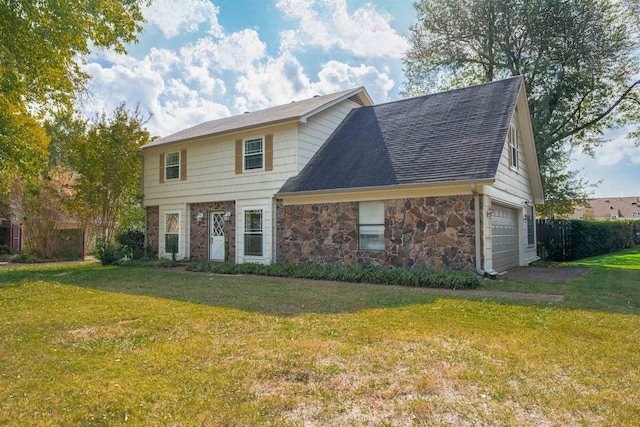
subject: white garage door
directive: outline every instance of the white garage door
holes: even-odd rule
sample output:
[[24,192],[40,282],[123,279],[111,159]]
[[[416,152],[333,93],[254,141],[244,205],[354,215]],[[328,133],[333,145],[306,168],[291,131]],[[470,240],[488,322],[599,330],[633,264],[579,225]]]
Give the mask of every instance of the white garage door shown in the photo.
[[494,205],[492,216],[492,235],[493,257],[493,269],[499,272],[519,266],[518,241],[517,215],[515,210]]

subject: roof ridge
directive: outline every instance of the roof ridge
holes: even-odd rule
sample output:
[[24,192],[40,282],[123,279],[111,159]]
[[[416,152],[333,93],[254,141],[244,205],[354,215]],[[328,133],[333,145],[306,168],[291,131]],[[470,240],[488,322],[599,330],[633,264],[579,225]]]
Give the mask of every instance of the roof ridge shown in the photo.
[[489,82],[482,83],[476,84],[472,86],[466,86],[464,87],[451,89],[443,91],[413,96],[405,98],[384,102],[369,106],[363,107],[359,107],[362,108],[377,107],[416,99],[421,98],[425,98],[438,95],[449,94],[453,92],[464,91],[484,86],[492,85],[507,82],[505,81],[518,79],[523,80],[523,75],[518,75],[516,76],[512,76],[504,79],[496,80]]
[[353,88],[327,94],[315,96],[250,112],[242,113],[202,122],[177,131],[146,144],[142,149],[160,146],[167,144],[187,141],[203,137],[251,128],[256,126],[296,119],[315,114],[322,106],[327,105],[347,97],[363,93],[370,100],[363,85]]

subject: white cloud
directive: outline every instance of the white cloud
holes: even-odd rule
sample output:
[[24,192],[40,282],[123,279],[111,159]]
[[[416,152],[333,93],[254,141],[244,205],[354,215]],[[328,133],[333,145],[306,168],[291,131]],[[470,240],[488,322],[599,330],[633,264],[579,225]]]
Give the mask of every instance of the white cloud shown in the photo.
[[263,65],[259,65],[239,77],[235,87],[239,95],[234,102],[235,108],[238,112],[253,111],[275,105],[284,104],[296,100],[307,98],[313,95],[308,77],[304,74],[302,66],[297,59],[287,52],[278,57],[270,59]]
[[633,164],[640,165],[640,147],[635,146],[634,143],[623,135],[612,140],[604,142],[601,146],[595,149],[595,158],[600,165],[606,166],[610,166],[627,161]]
[[151,63],[147,60],[139,61],[132,64],[130,58],[122,63],[116,63],[109,67],[104,67],[98,63],[91,63],[86,66],[85,71],[92,75],[90,103],[86,106],[95,112],[114,110],[117,105],[125,102],[132,107],[139,103],[143,109],[148,109],[149,107],[164,89],[164,81],[161,74],[151,68]]
[[201,64],[205,63],[209,64],[212,71],[221,70],[228,70],[241,72],[250,70],[254,68],[255,64],[264,58],[266,50],[266,46],[259,38],[258,34],[253,30],[246,29],[229,35],[223,35],[217,42],[209,38],[201,38],[193,45],[183,47],[180,51],[180,56],[186,61],[191,64]]
[[[138,102],[142,113],[152,115],[148,125],[149,130],[155,135],[165,136],[176,131],[205,121],[230,115],[229,108],[203,95],[216,89],[215,93],[223,93],[225,89],[222,80],[209,77],[206,73],[198,75],[196,70],[184,67],[181,71],[190,78],[186,79],[172,77],[173,68],[182,66],[180,58],[168,50],[155,50],[141,60],[123,56],[113,57],[106,55],[118,62],[105,65],[95,62],[86,65],[85,70],[93,76],[91,83],[92,95],[82,109],[90,116],[101,111],[110,112],[123,101],[132,109]],[[193,80],[197,83],[195,88],[187,85]],[[166,67],[173,61],[174,67]],[[213,89],[206,86],[213,85]]]
[[177,36],[182,33],[192,33],[198,31],[203,23],[208,24],[208,30],[210,34],[217,36],[222,34],[222,29],[217,20],[217,16],[219,9],[207,0],[154,0],[151,4],[143,10],[143,15],[147,21],[147,25],[155,25],[161,30],[166,38],[172,38]]
[[[117,55],[112,50],[100,50],[90,57],[84,69],[94,76],[91,85],[95,88],[92,103],[83,109],[90,114],[101,111],[111,111],[124,100],[130,107],[140,103],[141,110],[153,114],[148,126],[152,134],[164,136],[208,120],[260,109],[363,85],[377,102],[387,101],[395,84],[388,67],[362,63],[358,65],[332,60],[318,66],[311,75],[295,54],[296,49],[308,48],[311,55],[319,52],[318,47],[305,46],[299,30],[281,30],[280,45],[276,55],[272,57],[256,29],[244,29],[227,35],[217,23],[218,9],[207,1],[156,0],[145,15],[151,25],[157,25],[169,38],[191,31],[198,31],[185,37],[179,37],[169,42],[150,32],[142,34],[141,46],[152,46],[143,57]],[[378,54],[389,46],[383,41],[372,47],[359,45],[364,39],[357,38],[368,32],[373,36],[385,34],[397,42],[399,37],[389,26],[389,17],[381,15],[368,4],[348,15],[345,0],[318,0],[309,7],[300,7],[301,22],[319,14],[322,8],[327,8],[327,23],[319,19],[305,30],[304,37],[327,36],[326,45],[320,40],[316,41],[323,47],[343,46],[355,49],[362,55],[375,49]],[[300,0],[282,0],[281,3],[292,7]],[[205,30],[207,21],[216,36]],[[344,44],[351,39],[353,44]]]
[[299,29],[295,31],[295,37],[290,31],[283,34],[285,43],[291,45],[292,40],[302,40],[312,46],[320,47],[326,51],[336,46],[360,58],[388,58],[401,59],[408,47],[408,43],[406,39],[398,34],[390,25],[391,16],[379,12],[370,4],[366,4],[351,14],[347,11],[346,0],[279,0],[277,5],[288,17],[299,20]]
[[362,64],[360,66],[354,67],[347,64],[332,60],[328,62],[318,74],[319,81],[313,84],[311,88],[320,93],[329,93],[364,85],[370,95],[379,102],[384,102],[389,100],[389,91],[395,86],[395,82],[390,78],[386,72],[379,72],[375,67]]

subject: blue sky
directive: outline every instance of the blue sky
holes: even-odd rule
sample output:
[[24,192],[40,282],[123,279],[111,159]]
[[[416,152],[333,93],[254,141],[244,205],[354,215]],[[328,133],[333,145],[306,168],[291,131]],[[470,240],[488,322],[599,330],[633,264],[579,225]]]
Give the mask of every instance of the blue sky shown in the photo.
[[[124,56],[108,51],[97,51],[88,58],[85,68],[93,77],[89,88],[91,93],[82,107],[89,114],[113,110],[122,100],[132,107],[139,103],[143,112],[153,114],[147,128],[155,135],[164,136],[202,122],[358,86],[365,86],[375,103],[400,99],[404,81],[402,58],[406,47],[409,26],[415,22],[413,0],[156,0],[144,12],[147,22],[137,44],[128,47],[128,55]],[[616,132],[607,136],[611,140],[596,150],[595,159],[579,153],[574,154],[573,168],[581,169],[589,182],[603,181],[595,192],[597,197],[640,196],[640,149],[624,139],[624,133]]]

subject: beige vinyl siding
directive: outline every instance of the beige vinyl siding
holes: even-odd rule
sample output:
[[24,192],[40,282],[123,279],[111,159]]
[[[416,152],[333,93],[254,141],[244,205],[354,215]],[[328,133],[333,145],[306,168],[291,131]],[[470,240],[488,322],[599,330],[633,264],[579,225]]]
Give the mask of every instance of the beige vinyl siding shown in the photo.
[[522,258],[525,266],[533,260],[537,259],[536,246],[528,246],[527,235],[527,225],[524,219],[525,210],[524,200],[533,200],[534,198],[530,182],[528,166],[526,160],[520,128],[516,120],[514,120],[517,129],[518,141],[518,168],[514,169],[510,167],[510,149],[509,144],[505,142],[496,176],[495,187],[512,196],[518,201],[522,200],[522,203],[518,202],[518,210],[519,242]]
[[300,124],[298,134],[299,141],[298,150],[298,171],[302,170],[317,151],[340,124],[349,112],[354,108],[361,107],[356,103],[346,99],[345,101],[331,107],[315,115],[308,119],[307,123]]
[[510,194],[528,200],[532,200],[533,196],[529,178],[529,172],[524,153],[521,134],[519,126],[516,124],[518,139],[518,168],[513,170],[510,166],[510,149],[509,144],[505,142],[496,176],[495,187]]
[[[191,203],[268,197],[272,197],[287,179],[297,173],[296,150],[296,124],[290,124],[221,137],[204,139],[171,146],[170,150],[179,150],[188,147],[187,174],[186,180],[160,183],[157,178],[162,147],[145,151],[144,174],[144,202],[145,206],[181,203]],[[273,171],[262,170],[248,171],[241,174],[235,174],[235,140],[239,138],[264,137],[268,134],[273,134]]]

